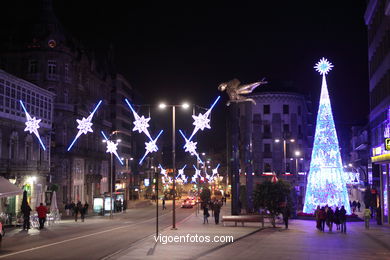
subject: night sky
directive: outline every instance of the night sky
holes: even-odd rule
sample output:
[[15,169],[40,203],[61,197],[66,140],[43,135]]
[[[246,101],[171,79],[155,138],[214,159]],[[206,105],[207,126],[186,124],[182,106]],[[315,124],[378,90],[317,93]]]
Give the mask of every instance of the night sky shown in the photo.
[[[212,129],[202,133],[219,146],[225,148],[225,105],[227,97],[216,89],[218,84],[236,77],[243,83],[254,82],[264,77],[270,82],[268,88],[274,90],[288,89],[310,95],[317,107],[322,77],[312,67],[323,56],[329,59],[335,66],[327,78],[337,128],[359,123],[365,123],[368,115],[368,90],[367,35],[363,17],[367,1],[357,0],[333,1],[255,1],[251,4],[241,1],[234,4],[219,2],[184,1],[180,4],[170,4],[168,0],[156,4],[151,1],[84,1],[66,0],[53,2],[58,16],[68,31],[98,53],[106,53],[109,45],[114,44],[117,68],[144,97],[144,103],[155,104],[162,100],[172,104],[178,104],[183,100],[208,108],[217,95],[222,95],[223,99],[217,106],[213,114]],[[191,131],[190,122],[178,126]]]

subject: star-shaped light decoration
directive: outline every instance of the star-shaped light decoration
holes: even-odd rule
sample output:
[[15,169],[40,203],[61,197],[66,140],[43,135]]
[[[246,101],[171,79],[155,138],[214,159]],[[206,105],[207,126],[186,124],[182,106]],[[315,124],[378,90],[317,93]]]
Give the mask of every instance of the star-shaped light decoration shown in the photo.
[[181,179],[185,178],[184,171],[184,170],[186,167],[186,165],[184,165],[184,167],[180,169],[178,169],[178,174],[176,178],[177,179]]
[[158,167],[160,168],[161,172],[159,172],[163,175],[165,175],[163,176],[167,178],[168,177],[166,172],[166,168],[165,170],[161,165],[160,163]]
[[125,165],[124,164],[122,160],[119,156],[117,150],[118,143],[116,142],[114,142],[108,139],[106,135],[105,135],[103,131],[101,131],[101,133],[105,139],[105,140],[107,147],[106,153],[114,154],[117,158],[121,164],[121,165]]
[[212,177],[210,178],[214,179],[214,177],[218,175],[218,169],[220,165],[219,163],[216,167],[217,168],[212,169]]
[[220,98],[220,96],[217,97],[217,98],[211,106],[206,112],[205,114],[198,113],[200,114],[198,116],[194,115],[192,116],[194,120],[193,124],[195,127],[189,139],[191,141],[193,137],[197,132],[198,130],[202,130],[202,131],[206,128],[211,129],[209,116],[213,108],[216,104]]
[[202,178],[201,173],[200,175],[201,171],[202,170],[197,169],[197,168],[194,164],[193,167],[195,169],[195,173],[192,178],[192,182],[195,183],[196,183],[196,178]]
[[323,57],[314,67],[318,73],[319,72],[322,75],[326,75],[334,66],[326,59]]
[[67,150],[68,152],[72,148],[76,141],[82,134],[86,134],[89,132],[93,132],[92,128],[93,123],[91,122],[94,115],[97,110],[101,104],[102,102],[102,100],[100,100],[94,109],[87,118],[84,118],[84,116],[81,120],[77,119],[76,120],[78,124],[77,129],[79,129],[79,130],[76,136],[73,140],[71,144],[69,146]]
[[186,137],[182,131],[183,130],[179,130],[180,134],[181,134],[185,141],[185,143],[184,147],[186,152],[189,152],[192,156],[196,156],[198,161],[203,164],[202,160],[201,160],[199,155],[196,150],[196,148],[197,142],[193,142],[186,138]]
[[26,117],[27,121],[25,123],[26,127],[24,130],[24,131],[28,131],[31,135],[32,132],[38,139],[43,150],[46,150],[45,146],[42,141],[39,134],[38,130],[41,119],[36,119],[35,117],[31,117],[29,113],[27,111],[21,99],[20,102],[20,103],[26,115]]
[[145,142],[145,148],[146,150],[144,155],[139,162],[139,164],[143,164],[142,163],[144,159],[147,155],[147,154],[158,151],[158,147],[157,147],[156,143],[158,139],[163,132],[163,130],[160,131],[160,132],[154,140],[152,138],[149,142]]
[[147,137],[152,141],[151,135],[150,134],[147,128],[149,127],[148,121],[149,122],[151,118],[150,117],[146,118],[142,115],[141,118],[136,111],[134,109],[130,103],[126,98],[125,101],[131,110],[135,119],[133,131],[138,131],[139,133],[144,132]]

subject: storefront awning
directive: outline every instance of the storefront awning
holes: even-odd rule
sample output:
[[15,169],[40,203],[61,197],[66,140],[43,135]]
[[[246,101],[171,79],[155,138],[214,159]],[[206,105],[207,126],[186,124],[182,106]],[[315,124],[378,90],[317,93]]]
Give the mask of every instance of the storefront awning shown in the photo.
[[19,188],[15,185],[11,183],[6,179],[4,177],[0,177],[0,198],[3,197],[8,197],[18,195],[23,193],[22,189]]

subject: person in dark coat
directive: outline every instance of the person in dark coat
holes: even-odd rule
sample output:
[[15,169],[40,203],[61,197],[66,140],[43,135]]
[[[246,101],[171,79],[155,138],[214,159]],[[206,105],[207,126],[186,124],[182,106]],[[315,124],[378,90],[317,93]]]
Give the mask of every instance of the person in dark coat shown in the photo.
[[338,207],[337,206],[334,214],[334,222],[336,225],[336,230],[340,230],[340,211]]
[[207,222],[208,225],[208,217],[210,216],[209,211],[209,209],[207,204],[206,202],[203,208],[204,223],[202,224],[205,224]]
[[84,206],[81,206],[80,211],[80,213],[81,221],[84,222],[86,212],[87,212],[88,207],[88,203],[85,203]]
[[88,213],[89,205],[86,201],[84,205],[85,210],[84,215],[87,215]]
[[360,212],[361,204],[358,200],[357,204],[358,212]]
[[76,207],[75,203],[72,201],[69,206],[69,209],[72,215],[73,217],[75,212],[75,207]]
[[285,228],[288,229],[288,220],[290,216],[290,210],[288,206],[285,206],[282,211],[283,220],[285,224]]
[[82,206],[81,201],[78,201],[78,202],[75,207],[74,210],[75,222],[77,222],[78,218],[78,214],[80,213],[81,215]]
[[30,206],[29,206],[27,202],[26,205],[22,206],[21,210],[23,214],[23,221],[24,219],[23,226],[23,230],[27,230],[30,229],[30,213],[32,210]]
[[316,228],[319,230],[321,230],[320,213],[320,206],[317,206],[317,210],[316,208],[314,215],[315,213],[316,224]]
[[332,230],[334,219],[334,213],[331,207],[328,207],[328,210],[326,214],[326,223],[329,229],[329,232],[332,232]]
[[376,217],[377,223],[378,225],[382,225],[381,212],[381,206],[379,205],[376,210]]
[[165,197],[163,197],[162,202],[162,208],[163,210],[166,209],[165,201],[166,203]]
[[220,210],[221,206],[219,201],[215,201],[213,207],[214,212],[215,224],[219,225],[217,224],[219,224],[219,220]]
[[326,216],[325,207],[322,207],[319,212],[320,228],[320,230],[324,232],[325,224],[326,220]]
[[346,233],[346,211],[343,205],[340,210],[340,215],[339,219],[340,217],[341,231],[342,233]]
[[44,203],[40,203],[40,206],[36,208],[37,214],[38,212],[39,224],[39,229],[43,229],[44,228],[44,224],[46,220],[47,208],[42,204]]

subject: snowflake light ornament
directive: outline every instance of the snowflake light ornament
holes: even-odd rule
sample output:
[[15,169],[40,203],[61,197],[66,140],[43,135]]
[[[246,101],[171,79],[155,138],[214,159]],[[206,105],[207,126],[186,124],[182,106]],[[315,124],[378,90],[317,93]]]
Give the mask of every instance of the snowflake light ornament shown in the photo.
[[165,175],[163,176],[167,178],[168,177],[166,172],[166,168],[165,170],[161,165],[160,163],[158,167],[160,168],[161,172],[159,172],[163,175]]
[[94,109],[92,113],[86,118],[83,117],[81,120],[77,119],[76,120],[78,124],[77,129],[79,129],[79,130],[76,136],[73,140],[71,144],[69,146],[67,150],[68,152],[72,148],[76,141],[82,134],[86,134],[89,132],[93,132],[92,128],[93,123],[91,122],[94,115],[97,110],[101,104],[102,102],[102,100],[100,100]]
[[125,165],[124,164],[122,160],[119,156],[117,150],[118,143],[116,142],[114,143],[113,141],[109,140],[108,139],[106,135],[105,135],[103,131],[101,131],[101,133],[105,139],[107,145],[106,149],[107,147],[106,153],[114,154],[117,158],[121,164],[121,165]]
[[158,139],[163,132],[163,130],[162,129],[154,140],[152,138],[149,142],[145,142],[145,150],[146,150],[144,155],[141,159],[139,163],[139,164],[143,164],[142,163],[144,159],[147,155],[147,154],[158,151],[158,147],[157,147],[156,143]]
[[200,114],[198,116],[194,115],[192,116],[194,120],[193,124],[195,127],[189,139],[191,141],[193,137],[197,132],[198,130],[202,130],[202,131],[206,128],[211,129],[209,116],[213,108],[216,104],[220,98],[220,96],[217,97],[217,98],[211,106],[206,112],[205,114],[198,113]]
[[192,156],[196,156],[198,161],[203,164],[202,160],[201,160],[199,155],[196,150],[196,148],[197,142],[193,142],[186,138],[186,137],[182,131],[183,130],[179,130],[180,134],[181,134],[185,141],[185,143],[184,147],[186,152],[189,152]]
[[216,167],[216,169],[215,167],[212,171],[212,175],[211,177],[213,180],[215,176],[218,175],[218,169],[220,165],[219,163]]
[[141,118],[136,111],[134,109],[130,103],[126,98],[125,101],[131,110],[135,119],[134,124],[134,128],[131,130],[136,131],[140,132],[139,133],[143,132],[150,140],[152,140],[151,136],[147,128],[149,127],[148,121],[149,122],[151,118],[150,117],[146,118],[142,115]]
[[184,165],[184,167],[180,169],[178,169],[178,174],[176,178],[177,179],[184,179],[185,178],[184,171],[185,167],[186,169],[186,165]]
[[39,142],[43,149],[44,150],[46,150],[45,146],[42,141],[39,134],[38,130],[41,119],[36,119],[35,117],[31,117],[29,113],[27,111],[22,101],[20,99],[20,103],[26,115],[26,117],[27,121],[25,123],[26,127],[24,130],[24,131],[28,131],[31,135],[32,132],[38,138]]
[[326,59],[323,57],[314,67],[318,73],[319,72],[322,75],[326,75],[334,66]]

